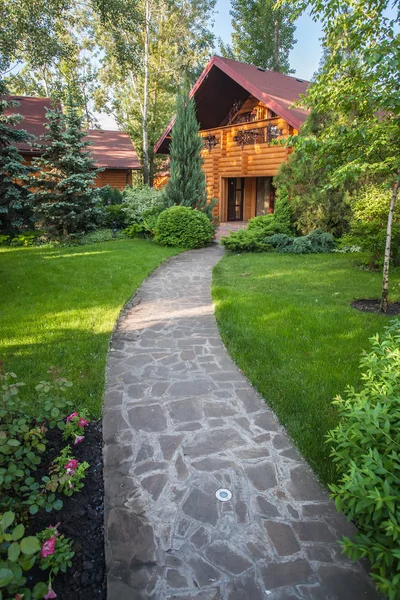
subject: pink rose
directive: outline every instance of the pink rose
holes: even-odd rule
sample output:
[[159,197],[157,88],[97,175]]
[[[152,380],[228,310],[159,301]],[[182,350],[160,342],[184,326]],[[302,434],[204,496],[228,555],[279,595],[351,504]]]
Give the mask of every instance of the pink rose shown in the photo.
[[70,414],[66,419],[67,422],[71,421],[73,418],[78,417],[79,417],[79,414],[76,412],[74,412]]
[[87,426],[89,423],[90,422],[82,417],[81,417],[78,422],[77,424],[78,426],[83,428]]
[[61,523],[59,521],[55,526],[49,525],[49,527],[47,528],[54,530],[54,534],[55,536],[59,536],[60,535],[57,529],[58,527]]
[[42,558],[45,558],[50,555],[54,554],[55,550],[55,547],[56,539],[53,535],[50,539],[45,541],[42,546],[41,551],[40,553]]
[[81,436],[75,435],[75,440],[73,445],[76,445],[84,440],[84,436]]
[[78,466],[79,462],[75,459],[70,459],[64,466],[64,468],[68,470],[75,470]]
[[50,586],[48,589],[48,593],[44,596],[44,600],[50,600],[56,598],[57,596],[53,589]]

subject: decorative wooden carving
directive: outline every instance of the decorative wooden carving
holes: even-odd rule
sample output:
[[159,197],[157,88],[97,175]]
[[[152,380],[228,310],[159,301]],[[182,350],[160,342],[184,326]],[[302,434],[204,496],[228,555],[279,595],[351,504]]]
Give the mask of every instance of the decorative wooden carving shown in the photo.
[[204,144],[205,149],[208,149],[209,152],[211,152],[211,150],[217,146],[218,142],[215,135],[213,135],[209,134],[203,138]]
[[282,130],[275,125],[270,125],[260,128],[255,129],[251,129],[245,130],[244,128],[238,132],[234,139],[237,143],[243,149],[245,145],[252,145],[262,143],[270,143],[274,139],[282,135]]

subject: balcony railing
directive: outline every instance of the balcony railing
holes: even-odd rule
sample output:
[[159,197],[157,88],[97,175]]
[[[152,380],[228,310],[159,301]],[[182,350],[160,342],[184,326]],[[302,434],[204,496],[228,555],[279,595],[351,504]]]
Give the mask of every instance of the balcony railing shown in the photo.
[[204,149],[210,152],[215,148],[220,148],[223,143],[223,139],[227,139],[230,144],[235,143],[243,149],[247,146],[262,144],[269,144],[274,140],[283,135],[284,131],[279,126],[283,121],[277,117],[264,120],[223,126],[212,129],[199,131],[203,139],[204,145]]
[[264,143],[269,144],[273,140],[277,138],[282,135],[282,130],[276,125],[271,124],[266,126],[258,128],[247,129],[243,129],[237,132],[237,135],[233,138],[236,143],[243,149],[245,145],[252,145]]

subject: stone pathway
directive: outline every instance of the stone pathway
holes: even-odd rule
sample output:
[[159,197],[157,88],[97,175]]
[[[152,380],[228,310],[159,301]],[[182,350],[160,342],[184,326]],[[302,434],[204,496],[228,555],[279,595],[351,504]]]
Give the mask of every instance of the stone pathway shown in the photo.
[[[351,535],[354,528],[336,513],[334,506],[263,401],[227,355],[216,326],[210,295],[211,270],[223,253],[219,247],[182,254],[160,268],[146,281],[124,312],[113,335],[108,361],[103,428],[104,437],[106,525],[105,529],[108,572],[108,600],[292,600],[371,600],[379,598],[362,567],[349,562],[342,556],[336,540],[344,534]],[[232,491],[232,499],[222,503],[214,495],[220,487]]]

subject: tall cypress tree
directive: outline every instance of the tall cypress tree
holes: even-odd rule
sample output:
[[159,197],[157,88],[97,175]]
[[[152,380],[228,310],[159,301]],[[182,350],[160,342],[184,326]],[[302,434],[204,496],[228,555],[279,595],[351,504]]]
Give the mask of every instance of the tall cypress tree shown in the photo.
[[98,206],[98,191],[93,187],[98,171],[87,147],[91,144],[85,139],[86,133],[82,127],[82,119],[76,106],[71,103],[66,109],[66,115],[57,107],[47,111],[48,124],[46,126],[49,131],[40,138],[40,143],[37,147],[42,154],[34,160],[33,164],[39,175],[32,179],[33,192],[30,197],[34,207],[35,218],[47,229],[57,234],[67,235],[92,229],[96,226],[100,215],[100,210]]
[[203,147],[203,140],[198,136],[199,126],[196,117],[196,107],[193,99],[189,98],[189,91],[186,86],[177,96],[176,113],[176,119],[172,131],[172,137],[170,149],[170,178],[166,190],[166,195],[170,205],[182,205],[206,211],[207,199],[205,175],[202,170],[203,160],[201,156],[201,151]]
[[11,101],[6,98],[7,91],[4,83],[0,80],[0,231],[11,233],[29,222],[29,211],[26,200],[27,192],[24,186],[31,170],[28,166],[23,164],[23,158],[16,146],[17,143],[26,142],[33,138],[27,132],[21,129],[16,129],[15,126],[22,121],[21,115],[15,114],[6,115],[7,108],[17,107],[19,103],[15,101]]

